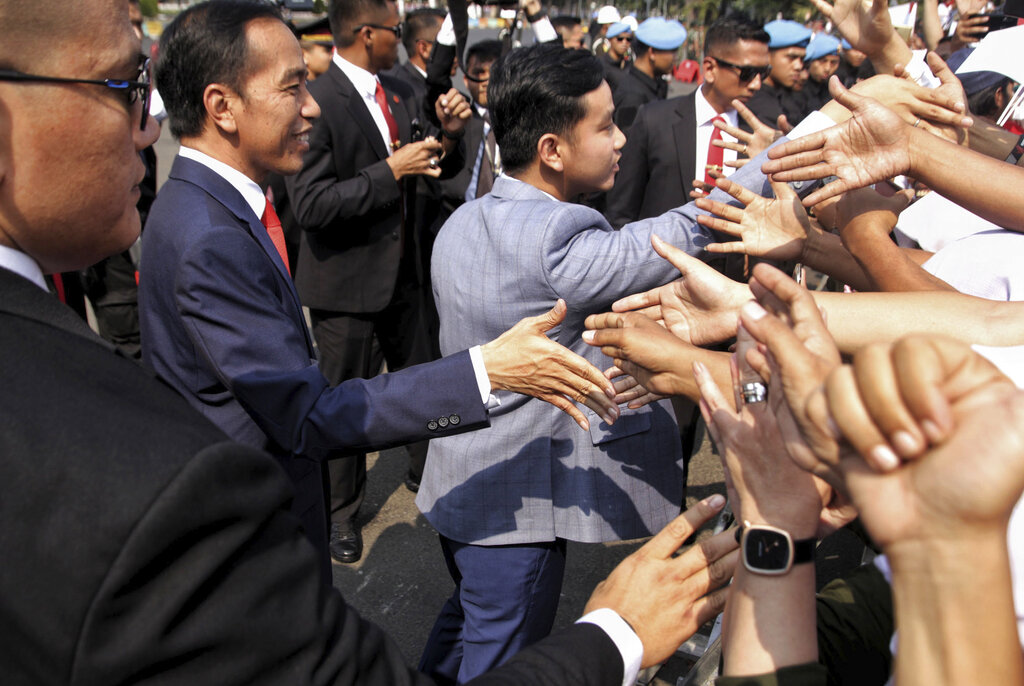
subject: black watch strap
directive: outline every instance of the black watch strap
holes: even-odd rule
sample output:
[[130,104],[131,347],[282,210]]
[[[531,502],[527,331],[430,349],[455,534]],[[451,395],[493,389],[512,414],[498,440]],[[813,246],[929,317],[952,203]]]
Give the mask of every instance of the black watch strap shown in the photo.
[[794,550],[793,561],[793,565],[813,562],[815,554],[817,541],[815,538],[807,538],[809,539],[793,540],[793,552]]

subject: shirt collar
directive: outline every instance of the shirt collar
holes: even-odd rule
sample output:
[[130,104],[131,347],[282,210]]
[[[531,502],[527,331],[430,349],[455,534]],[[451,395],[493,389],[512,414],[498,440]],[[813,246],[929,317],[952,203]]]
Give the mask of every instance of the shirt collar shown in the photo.
[[179,156],[189,159],[205,166],[224,179],[241,194],[246,203],[251,207],[257,217],[262,218],[266,204],[266,197],[260,186],[236,169],[200,151],[182,145],[179,151]]
[[738,113],[732,107],[719,115],[705,97],[702,92],[702,88],[698,87],[695,92],[695,114],[697,126],[711,125],[711,123],[716,116],[721,116],[725,118],[727,123],[734,127],[738,125]]
[[17,274],[31,281],[44,290],[48,290],[41,268],[35,260],[27,254],[16,249],[0,245],[0,268],[4,268]]
[[376,88],[379,81],[377,76],[366,70],[346,60],[335,51],[333,58],[334,63],[338,66],[353,85],[364,97],[374,98],[376,93]]

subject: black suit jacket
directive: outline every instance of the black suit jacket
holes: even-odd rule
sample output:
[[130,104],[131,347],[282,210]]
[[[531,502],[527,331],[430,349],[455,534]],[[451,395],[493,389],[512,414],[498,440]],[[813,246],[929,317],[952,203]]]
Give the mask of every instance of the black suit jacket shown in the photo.
[[613,102],[615,107],[614,120],[621,130],[627,131],[632,124],[640,107],[654,100],[664,100],[667,95],[667,82],[662,79],[654,79],[638,69],[634,64],[630,64],[626,69],[613,93]]
[[[5,686],[136,684],[226,685],[281,684],[428,684],[427,678],[409,669],[395,644],[378,628],[359,617],[336,590],[321,584],[317,555],[286,508],[292,495],[288,480],[276,462],[261,451],[232,443],[166,386],[94,335],[74,313],[34,284],[0,268],[0,348],[7,360],[0,389],[0,554],[0,670]],[[477,682],[482,685],[591,683],[612,685],[622,682],[622,663],[610,639],[596,626],[577,625],[530,648]]]
[[669,210],[687,203],[692,186],[696,148],[695,94],[685,96],[649,103],[640,108],[627,136],[614,186],[607,196],[606,218],[613,227],[618,228],[630,222],[660,215]]
[[[314,124],[302,170],[287,182],[294,213],[303,230],[295,281],[304,305],[315,309],[354,313],[381,311],[390,301],[400,274],[418,279],[421,285],[428,283],[429,273],[423,273],[415,229],[415,184],[396,181],[387,162],[387,148],[363,99],[338,66],[332,63],[328,71],[311,84],[309,90],[322,108],[322,116]],[[414,94],[406,84],[383,73],[379,76],[403,144],[410,141]],[[442,165],[454,172],[462,163],[462,154],[447,156]]]

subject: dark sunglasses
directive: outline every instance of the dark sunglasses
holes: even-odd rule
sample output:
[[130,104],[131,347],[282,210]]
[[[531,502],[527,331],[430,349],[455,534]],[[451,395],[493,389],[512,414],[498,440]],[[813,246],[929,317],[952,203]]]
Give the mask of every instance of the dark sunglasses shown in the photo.
[[621,41],[632,42],[633,38],[630,36],[616,36],[612,38],[612,40]]
[[711,56],[712,59],[722,66],[734,69],[738,72],[739,81],[748,82],[759,76],[763,79],[767,77],[771,71],[771,65],[760,66],[746,65],[737,65],[729,62],[717,57]]
[[14,70],[0,70],[0,81],[81,84],[100,85],[117,91],[126,95],[130,106],[137,102],[142,101],[142,111],[140,129],[144,130],[147,122],[150,96],[150,60],[141,54],[139,72],[135,80],[107,79],[102,80],[69,78],[29,74]]
[[388,26],[370,23],[364,23],[353,28],[353,33],[357,33],[367,27],[382,30],[386,30],[391,32],[395,35],[396,39],[401,39],[403,31],[402,30],[402,24],[398,24],[393,26]]

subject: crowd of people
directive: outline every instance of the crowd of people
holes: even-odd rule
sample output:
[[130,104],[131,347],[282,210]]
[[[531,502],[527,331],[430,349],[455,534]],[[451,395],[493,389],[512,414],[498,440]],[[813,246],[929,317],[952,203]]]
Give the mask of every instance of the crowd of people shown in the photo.
[[[205,0],[175,15],[152,52],[143,50],[138,0],[0,2],[0,347],[7,355],[0,398],[0,552],[0,669],[5,683],[630,684],[721,613],[721,684],[1024,684],[1024,547],[1016,505],[1024,492],[1024,328],[1013,256],[1021,245],[1024,139],[1016,123],[1014,56],[1003,53],[1006,71],[953,70],[992,53],[985,3],[960,0],[954,12],[923,2],[922,37],[902,38],[882,0],[814,0],[820,21],[756,20],[731,11],[703,28],[656,16],[639,21],[604,6],[589,25],[526,0],[519,9],[536,42],[524,48],[507,37],[466,43],[465,12],[419,9],[400,15],[394,0],[329,0],[326,20],[296,27],[264,0]],[[434,529],[454,586],[413,669],[386,633],[361,618],[332,585],[332,565],[359,561],[367,452],[403,444],[409,456],[405,485]],[[650,538],[599,583],[576,624],[552,634],[569,541],[591,543]],[[686,509],[687,464],[702,424],[718,449],[735,526],[691,542],[704,524],[721,520],[727,499],[715,494]],[[842,528],[856,529],[878,556],[815,592],[816,544]],[[700,74],[687,95],[667,97],[680,47],[700,34]],[[163,125],[181,146],[157,192],[153,146]],[[90,299],[100,337],[86,323],[83,295]],[[810,272],[829,286],[808,290]]]

